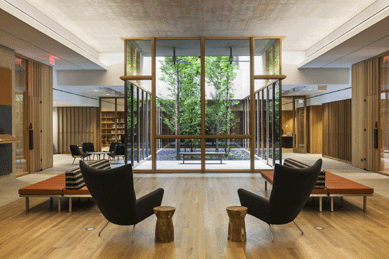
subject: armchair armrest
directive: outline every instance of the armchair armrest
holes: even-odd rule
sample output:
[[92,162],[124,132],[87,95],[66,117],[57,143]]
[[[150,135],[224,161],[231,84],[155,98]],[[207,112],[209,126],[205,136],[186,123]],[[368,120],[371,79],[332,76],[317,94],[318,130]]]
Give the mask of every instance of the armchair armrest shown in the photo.
[[244,206],[248,208],[248,209],[247,213],[258,218],[259,219],[264,221],[267,223],[269,222],[270,212],[270,205],[269,200],[266,199],[260,196],[248,191],[243,189],[239,189],[238,191],[238,195],[242,206]]
[[136,200],[136,209],[137,221],[139,222],[148,217],[154,214],[153,208],[161,205],[162,200],[164,192],[165,191],[161,188],[158,189]]

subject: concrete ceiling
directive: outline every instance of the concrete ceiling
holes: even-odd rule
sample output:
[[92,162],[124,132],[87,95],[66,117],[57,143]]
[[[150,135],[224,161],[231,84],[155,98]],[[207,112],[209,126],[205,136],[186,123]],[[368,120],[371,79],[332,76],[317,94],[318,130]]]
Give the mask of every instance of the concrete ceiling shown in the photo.
[[99,69],[103,69],[102,67],[89,59],[66,47],[62,44],[43,33],[33,28],[24,22],[18,19],[6,12],[0,9],[0,45],[8,47],[14,50],[19,54],[33,59],[50,66],[48,58],[43,58],[52,55],[58,57],[55,61],[55,69],[62,69],[77,70],[82,69],[90,70]]
[[282,46],[285,51],[298,51],[307,49],[325,37],[341,25],[375,2],[377,0],[305,0],[301,1],[267,0],[224,1],[218,0],[199,1],[185,0],[82,0],[74,1],[52,0],[25,0],[30,4],[42,12],[57,23],[100,52],[123,52],[123,43],[119,37],[134,37],[157,36],[161,37],[208,36],[287,36]]

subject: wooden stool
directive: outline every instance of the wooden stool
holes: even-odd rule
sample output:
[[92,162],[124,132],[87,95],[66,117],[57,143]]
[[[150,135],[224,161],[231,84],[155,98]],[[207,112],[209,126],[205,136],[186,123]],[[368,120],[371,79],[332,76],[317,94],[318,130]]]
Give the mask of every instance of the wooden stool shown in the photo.
[[229,218],[228,235],[228,239],[229,241],[240,242],[246,241],[245,221],[244,218],[247,212],[247,207],[239,206],[231,206],[226,208]]
[[174,241],[174,229],[173,224],[172,217],[175,211],[175,207],[167,206],[160,206],[154,208],[154,212],[157,218],[155,234],[155,242],[166,243]]

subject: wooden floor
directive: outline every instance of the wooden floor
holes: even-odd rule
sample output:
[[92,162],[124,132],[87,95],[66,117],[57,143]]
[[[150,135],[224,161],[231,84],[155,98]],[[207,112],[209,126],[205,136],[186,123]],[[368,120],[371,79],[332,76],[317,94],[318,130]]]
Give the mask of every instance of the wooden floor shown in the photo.
[[[177,207],[173,219],[175,230],[175,241],[167,244],[154,243],[154,236],[156,219],[154,215],[137,225],[136,230],[135,242],[131,243],[131,227],[120,226],[109,224],[100,238],[97,234],[106,221],[92,200],[82,199],[80,204],[75,199],[72,213],[67,212],[68,199],[62,198],[62,212],[56,213],[57,204],[55,200],[51,209],[48,199],[38,198],[30,198],[30,212],[24,212],[24,200],[20,200],[0,208],[0,258],[389,258],[389,199],[378,195],[368,198],[368,212],[361,211],[362,197],[353,198],[347,197],[342,201],[335,198],[335,212],[330,212],[329,200],[323,201],[323,212],[318,212],[318,200],[313,207],[310,200],[296,220],[306,235],[301,235],[293,223],[274,227],[276,242],[272,244],[267,224],[249,215],[246,216],[247,241],[242,243],[227,242],[228,219],[225,207],[239,204],[237,189],[244,188],[265,196],[264,181],[261,177],[169,177],[163,176],[135,178],[137,197],[142,196],[152,190],[161,187],[165,189],[163,204]],[[325,230],[315,230],[315,226],[322,226]],[[95,227],[95,231],[85,231],[89,227]]]

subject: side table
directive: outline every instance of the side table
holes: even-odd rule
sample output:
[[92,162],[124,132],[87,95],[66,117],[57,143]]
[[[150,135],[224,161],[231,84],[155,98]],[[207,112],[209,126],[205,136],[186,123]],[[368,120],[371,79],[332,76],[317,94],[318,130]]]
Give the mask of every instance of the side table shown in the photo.
[[231,206],[226,208],[228,216],[229,216],[228,235],[228,239],[229,241],[240,242],[246,241],[246,239],[245,220],[244,219],[247,212],[247,207],[239,206]]
[[157,218],[155,234],[155,242],[166,243],[174,241],[174,228],[172,218],[174,214],[176,208],[175,207],[167,206],[159,206],[154,208],[154,212]]

